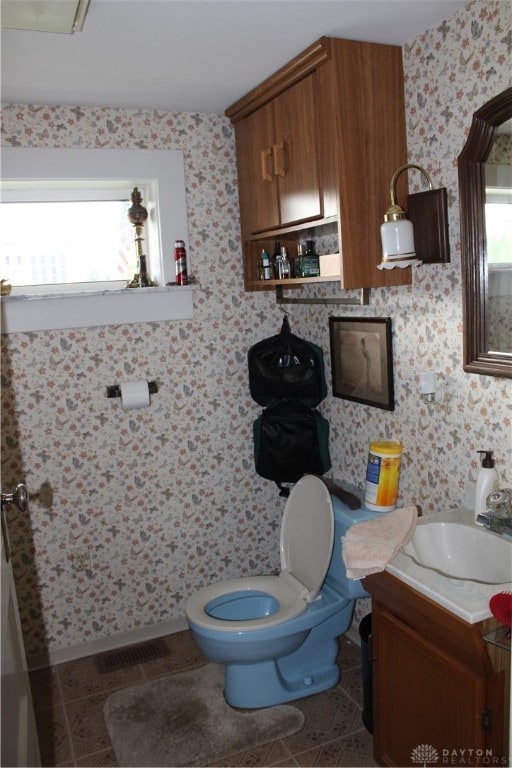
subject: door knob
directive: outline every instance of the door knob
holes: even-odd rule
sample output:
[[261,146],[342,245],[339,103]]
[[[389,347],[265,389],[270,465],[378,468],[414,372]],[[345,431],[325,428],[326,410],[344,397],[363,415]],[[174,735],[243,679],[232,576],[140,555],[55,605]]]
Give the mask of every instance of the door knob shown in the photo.
[[16,487],[13,493],[1,493],[1,508],[8,504],[15,504],[21,512],[26,512],[28,505],[28,493],[26,487],[23,483],[19,483]]

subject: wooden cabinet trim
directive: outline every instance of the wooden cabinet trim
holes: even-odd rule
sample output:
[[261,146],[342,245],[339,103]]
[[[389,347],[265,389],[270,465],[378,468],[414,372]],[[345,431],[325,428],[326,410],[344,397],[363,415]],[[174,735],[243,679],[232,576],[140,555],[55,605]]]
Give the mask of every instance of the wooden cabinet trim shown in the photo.
[[235,124],[262,106],[314,71],[331,56],[331,48],[329,38],[322,37],[271,76],[253,89],[247,94],[228,108],[224,114]]
[[312,227],[321,227],[325,225],[334,224],[338,224],[338,218],[335,216],[330,216],[317,219],[313,219],[296,224],[263,231],[248,235],[243,239],[248,242],[255,241],[259,241],[266,238],[274,238],[279,239],[280,235],[303,232],[305,230],[311,230]]
[[483,642],[478,624],[469,624],[390,574],[384,572],[367,577],[364,581],[365,588],[373,598],[385,607],[397,617],[432,643],[445,649],[469,669],[481,675],[492,674],[492,666],[486,646]]

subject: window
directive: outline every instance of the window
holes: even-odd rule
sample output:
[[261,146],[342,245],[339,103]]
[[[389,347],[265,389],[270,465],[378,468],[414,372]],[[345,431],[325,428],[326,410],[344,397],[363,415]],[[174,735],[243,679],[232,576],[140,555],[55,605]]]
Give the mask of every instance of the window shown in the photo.
[[[188,240],[184,170],[182,152],[169,150],[79,149],[38,149],[6,148],[2,151],[2,191],[0,249],[0,276],[14,284],[13,292],[4,303],[2,332],[80,327],[126,322],[192,318],[191,291],[177,289],[171,303],[166,285],[175,281],[173,249],[175,239]],[[143,250],[148,258],[148,272],[158,288],[124,289],[136,270],[135,230],[126,217],[134,186],[139,188],[148,216],[143,232]],[[49,242],[48,251],[43,248],[43,234]],[[48,211],[55,210],[55,218],[50,222]],[[40,218],[28,224],[29,214]],[[16,268],[16,277],[11,277],[10,268]],[[104,305],[103,296],[108,298],[110,306]],[[110,231],[103,226],[108,219]],[[92,297],[85,304],[84,295]]]
[[38,200],[17,201],[10,198],[18,196],[4,193],[0,211],[0,274],[23,292],[48,291],[50,285],[60,289],[97,288],[97,282],[111,283],[121,281],[123,285],[138,271],[134,241],[135,232],[127,217],[129,193],[120,190],[110,200],[106,190],[95,199],[90,199],[96,190],[92,189],[85,200],[69,199],[64,195],[54,195],[52,199],[41,201],[39,195],[44,189],[36,185],[28,197]]
[[[121,201],[123,227],[127,227],[120,243],[128,259],[135,259],[134,232],[125,216],[133,187],[138,186],[149,214],[144,230],[144,251],[148,257],[150,276],[160,286],[174,280],[173,268],[169,258],[175,239],[187,239],[183,160],[181,152],[161,150],[126,150],[26,149],[8,148],[2,150],[2,201],[6,204],[35,202],[52,204],[58,202]],[[108,249],[105,231],[95,231],[94,221],[84,219],[81,224],[79,242],[83,243],[86,235],[96,241],[96,249]],[[62,242],[63,228],[59,227],[53,232],[47,227],[41,231],[56,246],[58,241]],[[18,290],[20,283],[6,274],[1,275],[13,282],[15,293],[32,293],[36,290]],[[79,267],[79,259],[68,253],[59,257],[74,263],[75,269]],[[83,282],[83,276],[76,280],[72,278],[61,281],[68,284],[67,290],[77,289],[72,283]],[[110,287],[121,287],[127,283],[124,276],[117,276],[118,284]],[[20,233],[25,237],[30,226],[25,222]],[[43,284],[43,265],[36,273]],[[54,280],[54,292],[63,289]],[[100,287],[81,285],[80,290]],[[8,215],[2,203],[2,219]],[[48,258],[41,252],[40,257],[41,263]],[[131,246],[125,242],[128,232]],[[2,274],[8,265],[2,264]],[[24,287],[35,284],[23,282]],[[11,237],[16,236],[11,226]]]

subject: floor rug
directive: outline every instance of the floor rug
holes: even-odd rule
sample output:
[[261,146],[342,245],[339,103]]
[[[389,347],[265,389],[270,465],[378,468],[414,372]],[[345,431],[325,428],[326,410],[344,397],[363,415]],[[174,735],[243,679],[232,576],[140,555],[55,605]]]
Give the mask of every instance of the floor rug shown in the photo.
[[172,675],[117,691],[106,700],[104,707],[105,721],[119,766],[151,766],[161,768],[172,766],[206,766],[210,763],[297,732],[303,725],[304,717],[301,711],[291,705],[282,705],[256,710],[238,710],[228,706],[223,695],[224,672],[222,665],[208,664],[192,671]]

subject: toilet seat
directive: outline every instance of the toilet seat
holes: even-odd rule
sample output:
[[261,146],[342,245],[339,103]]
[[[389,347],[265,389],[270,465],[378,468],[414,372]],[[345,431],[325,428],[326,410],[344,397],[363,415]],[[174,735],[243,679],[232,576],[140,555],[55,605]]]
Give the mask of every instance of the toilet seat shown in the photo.
[[[247,577],[226,581],[212,585],[192,595],[187,603],[186,610],[188,619],[202,628],[229,632],[261,629],[282,623],[302,613],[307,607],[307,601],[298,594],[297,590],[288,583],[285,576],[281,574],[277,576],[263,576]],[[247,598],[262,593],[276,601],[277,610],[271,614],[252,619],[230,620],[216,618],[207,612],[209,606],[220,598],[226,601]]]
[[[287,501],[283,516],[280,539],[281,573],[277,576],[264,576],[246,577],[217,583],[195,593],[188,600],[186,610],[188,618],[202,628],[229,632],[256,630],[281,624],[301,614],[318,595],[326,575],[332,554],[334,535],[334,517],[331,496],[323,482],[317,476],[309,475],[302,478],[293,488]],[[210,613],[219,609],[228,614],[230,602],[252,600],[259,605],[263,601],[266,614],[251,618],[217,618]]]
[[331,496],[325,484],[317,476],[307,474],[293,488],[288,499],[283,516],[280,539],[281,569],[291,574],[306,588],[306,598],[308,602],[315,599],[321,588],[329,566],[333,547],[335,523]]

